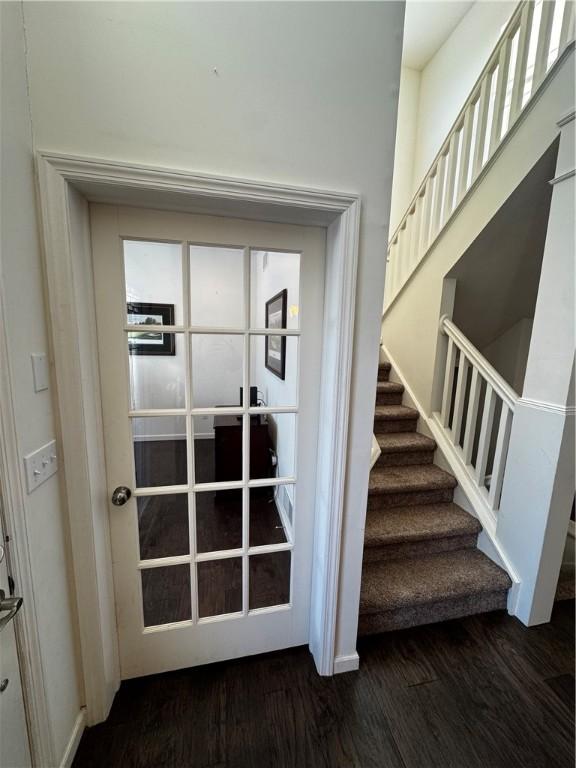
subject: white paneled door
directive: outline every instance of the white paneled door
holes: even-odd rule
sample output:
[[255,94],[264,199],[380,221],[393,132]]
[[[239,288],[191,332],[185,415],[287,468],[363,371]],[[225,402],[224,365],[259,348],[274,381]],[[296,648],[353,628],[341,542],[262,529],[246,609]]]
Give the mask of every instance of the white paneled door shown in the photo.
[[91,216],[96,306],[114,578],[123,679],[308,643],[312,562],[324,285],[325,229],[103,205],[92,205]]
[[31,764],[26,719],[20,675],[20,671],[14,627],[14,620],[21,605],[21,600],[13,595],[9,577],[5,537],[3,532],[2,507],[2,499],[0,494],[0,766],[8,768],[28,768]]

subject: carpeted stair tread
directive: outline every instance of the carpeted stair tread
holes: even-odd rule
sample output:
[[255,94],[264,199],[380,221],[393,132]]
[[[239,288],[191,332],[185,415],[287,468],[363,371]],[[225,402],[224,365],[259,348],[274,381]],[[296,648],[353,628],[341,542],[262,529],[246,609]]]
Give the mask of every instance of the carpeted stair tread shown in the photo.
[[397,433],[386,433],[377,435],[377,440],[382,453],[393,453],[416,452],[434,451],[436,448],[436,442],[431,438],[417,432],[401,432]]
[[430,556],[368,563],[363,568],[360,614],[372,614],[429,604],[437,604],[447,601],[472,598],[485,594],[508,590],[512,583],[506,573],[477,549],[464,549]]
[[391,364],[388,362],[384,362],[379,364],[378,371],[378,381],[388,381],[389,376],[391,369]]
[[457,486],[457,481],[452,475],[432,464],[423,465],[379,467],[375,466],[370,473],[369,484],[369,494],[386,494],[453,489]]
[[575,565],[570,563],[564,563],[561,567],[556,591],[555,600],[561,600],[574,599],[576,593],[575,572]]
[[365,535],[365,547],[375,547],[422,541],[447,537],[475,536],[482,530],[478,520],[453,503],[408,506],[389,508],[384,511],[372,510],[367,513]]
[[379,393],[392,394],[390,393],[401,394],[404,392],[404,387],[401,383],[386,381],[379,381],[377,384],[377,392]]
[[375,408],[375,420],[391,421],[402,420],[414,420],[418,419],[419,415],[418,411],[409,407],[401,405],[377,405]]

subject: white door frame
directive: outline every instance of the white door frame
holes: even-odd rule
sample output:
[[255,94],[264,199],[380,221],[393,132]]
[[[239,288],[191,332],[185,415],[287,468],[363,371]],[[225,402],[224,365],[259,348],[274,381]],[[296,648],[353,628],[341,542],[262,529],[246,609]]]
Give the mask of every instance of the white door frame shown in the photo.
[[325,280],[324,345],[322,356],[313,571],[309,645],[320,675],[334,674],[336,624],[338,603],[340,554],[346,471],[360,210],[359,196],[193,173],[40,151],[37,155],[49,311],[74,570],[88,725],[105,720],[119,681],[116,628],[110,620],[110,580],[111,568],[103,446],[95,334],[91,276],[88,207],[88,201],[327,227],[327,243]]

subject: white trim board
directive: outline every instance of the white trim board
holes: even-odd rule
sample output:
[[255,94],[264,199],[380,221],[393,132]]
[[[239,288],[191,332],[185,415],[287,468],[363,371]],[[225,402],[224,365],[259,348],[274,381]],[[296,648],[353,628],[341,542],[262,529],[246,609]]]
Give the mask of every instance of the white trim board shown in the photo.
[[78,748],[85,726],[85,709],[83,707],[79,713],[74,724],[70,737],[60,764],[60,768],[69,768],[72,764]]
[[[335,673],[335,649],[341,541],[347,454],[360,212],[360,199],[356,195],[197,174],[183,171],[40,151],[37,157],[49,314],[51,327],[71,535],[74,574],[78,606],[87,724],[105,720],[118,683],[116,627],[105,627],[104,615],[110,608],[103,584],[111,571],[109,544],[102,546],[103,537],[92,511],[96,500],[111,490],[95,486],[96,462],[103,471],[101,422],[86,415],[94,405],[88,374],[97,374],[81,359],[79,344],[80,318],[87,301],[93,305],[92,286],[80,285],[75,273],[75,262],[90,245],[75,243],[73,234],[87,225],[88,210],[85,201],[90,201],[327,227],[327,252],[325,282],[324,343],[321,364],[321,402],[317,475],[313,573],[309,643],[319,674],[328,675]],[[80,194],[84,205],[70,205]],[[100,445],[95,462],[93,445]]]

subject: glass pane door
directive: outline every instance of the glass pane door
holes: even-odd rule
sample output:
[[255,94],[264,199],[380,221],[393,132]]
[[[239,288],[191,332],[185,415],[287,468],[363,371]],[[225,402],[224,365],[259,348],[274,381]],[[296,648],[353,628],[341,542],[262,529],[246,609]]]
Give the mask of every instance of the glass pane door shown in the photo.
[[300,253],[185,242],[171,243],[124,239],[123,250],[126,309],[125,340],[130,390],[129,418],[131,427],[138,536],[142,626],[149,632],[169,625],[200,624],[280,609],[290,605],[296,474],[300,322]]

